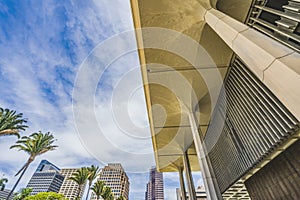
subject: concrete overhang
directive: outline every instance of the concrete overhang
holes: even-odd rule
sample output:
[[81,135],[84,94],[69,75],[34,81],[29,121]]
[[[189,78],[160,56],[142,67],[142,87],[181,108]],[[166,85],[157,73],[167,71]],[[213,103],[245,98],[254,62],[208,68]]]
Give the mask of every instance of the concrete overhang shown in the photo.
[[[200,132],[205,134],[216,99],[223,79],[227,71],[227,67],[232,57],[232,51],[216,33],[205,22],[204,16],[206,11],[217,4],[217,1],[201,0],[188,0],[184,1],[180,0],[131,0],[132,11],[137,40],[140,61],[149,120],[157,169],[162,172],[178,171],[177,167],[182,167],[182,153],[187,150],[191,164],[192,170],[200,170],[193,142],[188,116],[184,107],[196,113]],[[194,48],[184,43],[182,37],[197,43],[199,47]],[[227,3],[238,2],[238,1],[227,0]],[[226,8],[226,3],[222,6]]]

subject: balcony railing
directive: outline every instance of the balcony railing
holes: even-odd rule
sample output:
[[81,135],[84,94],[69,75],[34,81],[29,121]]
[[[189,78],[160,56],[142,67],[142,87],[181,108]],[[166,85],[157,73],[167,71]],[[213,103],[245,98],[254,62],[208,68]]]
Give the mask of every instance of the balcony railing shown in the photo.
[[299,52],[300,52],[300,0],[255,0],[252,7],[247,23],[250,26],[280,42]]

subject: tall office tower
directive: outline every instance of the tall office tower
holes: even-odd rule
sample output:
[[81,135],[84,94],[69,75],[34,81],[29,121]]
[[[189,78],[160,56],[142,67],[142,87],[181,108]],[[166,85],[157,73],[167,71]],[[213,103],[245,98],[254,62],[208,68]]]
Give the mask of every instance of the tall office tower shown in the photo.
[[[109,164],[102,169],[99,175],[98,181],[99,180],[100,180],[106,183],[104,184],[112,189],[111,190],[115,198],[117,198],[122,195],[126,200],[128,200],[129,194],[129,181],[128,177],[121,164],[119,163],[112,163],[114,164]],[[92,194],[91,199],[92,200],[96,199],[96,195]]]
[[164,200],[164,196],[163,181],[163,174],[159,172],[158,173],[155,167],[153,168],[151,168],[149,172],[149,182],[147,183],[145,195],[145,200]]
[[[65,178],[63,182],[59,191],[59,193],[63,194],[67,199],[74,200],[77,196],[79,189],[78,185],[73,181],[68,179],[72,176],[72,174],[78,169],[76,168],[73,168],[69,169],[61,169],[60,172]],[[84,193],[84,192],[86,185],[85,183],[81,188],[81,191],[79,196],[80,198],[81,199]]]
[[31,188],[33,189],[32,194],[36,194],[40,192],[50,192],[50,191],[54,192],[58,192],[61,186],[64,179],[64,176],[58,172],[60,169],[48,161],[43,159],[37,168],[37,169],[31,178],[27,186],[27,188]]
[[[0,200],[6,199],[9,194],[11,191],[12,190],[5,189],[4,190],[0,190]],[[15,194],[12,194],[10,198],[9,199],[9,200],[13,200],[15,196]]]
[[191,199],[197,199],[191,171],[201,171],[208,199],[300,199],[300,189],[294,186],[300,185],[300,164],[299,160],[300,144],[300,24],[300,0],[190,0],[182,1],[166,0],[162,1],[144,0],[131,0],[131,5],[145,93],[157,170],[161,172],[175,172],[179,174],[182,193],[188,193]]

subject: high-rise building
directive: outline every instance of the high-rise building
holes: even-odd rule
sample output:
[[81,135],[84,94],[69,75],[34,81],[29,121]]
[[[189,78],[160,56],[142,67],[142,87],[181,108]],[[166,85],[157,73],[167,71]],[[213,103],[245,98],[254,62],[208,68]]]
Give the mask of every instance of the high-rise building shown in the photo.
[[157,172],[156,168],[154,167],[150,169],[149,174],[149,181],[146,186],[145,199],[146,200],[164,200],[163,175],[163,173]]
[[[11,191],[12,190],[5,189],[4,190],[0,190],[0,200],[2,200],[6,199],[9,194]],[[9,200],[13,200],[13,199],[15,195],[16,194],[12,194],[10,198],[9,199]]]
[[[191,171],[201,171],[208,199],[300,199],[300,189],[294,186],[300,185],[300,165],[298,157],[300,150],[300,23],[300,0],[173,0],[131,0],[132,14],[135,28],[146,102],[157,169],[160,172],[178,172],[180,177],[181,193],[188,193],[192,200],[197,199]],[[182,194],[184,200],[187,194]]]
[[[115,198],[119,198],[117,197],[122,196],[127,200],[128,200],[129,196],[129,179],[121,164],[119,163],[112,163],[105,166],[101,171],[98,180],[100,180],[104,182],[106,186],[110,187],[113,194]],[[91,199],[92,200],[96,199],[96,195],[92,194]]]
[[[60,188],[59,193],[63,194],[66,198],[71,200],[75,200],[79,191],[79,188],[75,181],[69,180],[69,179],[72,175],[75,171],[76,173],[77,168],[71,168],[69,169],[61,169],[60,172],[65,178]],[[79,196],[81,200],[82,195],[83,196],[86,185],[87,184],[85,184],[81,187]]]
[[30,180],[27,186],[27,188],[32,188],[32,194],[36,194],[40,192],[58,192],[61,186],[64,179],[63,175],[59,173],[59,168],[54,165],[48,161],[46,160],[42,160]]

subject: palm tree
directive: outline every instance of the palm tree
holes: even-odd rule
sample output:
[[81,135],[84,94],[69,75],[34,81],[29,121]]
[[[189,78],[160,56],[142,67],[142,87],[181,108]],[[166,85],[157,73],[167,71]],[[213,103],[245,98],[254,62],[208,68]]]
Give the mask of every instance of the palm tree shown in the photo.
[[33,189],[31,188],[23,188],[20,193],[16,193],[18,194],[12,199],[15,200],[23,200],[27,197],[31,195]]
[[93,180],[95,180],[98,175],[99,171],[99,167],[97,166],[91,165],[91,167],[87,167],[88,173],[89,171],[88,180],[87,178],[88,182],[88,189],[87,193],[86,200],[88,200],[89,192],[90,194],[90,189],[92,185]]
[[86,182],[88,178],[89,174],[89,172],[87,168],[85,167],[83,167],[75,171],[69,179],[70,180],[71,180],[77,183],[78,187],[76,200],[77,198],[78,200],[81,192],[81,190],[83,186]]
[[29,166],[35,159],[36,157],[49,151],[56,150],[54,149],[58,146],[52,144],[56,141],[53,136],[50,132],[45,133],[45,134],[40,131],[38,133],[34,133],[29,136],[24,136],[16,142],[17,143],[9,148],[17,148],[20,150],[18,151],[23,151],[29,154],[29,157],[27,161],[24,165],[17,173],[15,176],[18,176],[21,172],[21,174],[16,183],[15,184],[7,197],[7,200],[8,200],[13,193],[13,192]]
[[101,195],[101,197],[105,200],[114,200],[114,196],[111,191],[111,188],[106,186],[103,188],[103,191]]
[[6,178],[1,178],[0,181],[0,191],[3,191],[5,188],[5,183],[9,182],[8,181],[8,179]]
[[91,190],[95,193],[96,197],[96,200],[100,199],[101,196],[103,192],[103,190],[105,186],[104,182],[99,180],[97,180],[93,185],[91,188]]
[[23,118],[23,114],[22,113],[18,113],[17,115],[16,111],[11,110],[7,109],[0,108],[0,136],[10,135],[14,135],[18,137],[18,138],[20,137],[19,132],[19,131],[23,130],[24,131],[28,126],[24,124],[27,123],[27,120]]
[[120,196],[115,200],[125,200],[125,199],[122,195]]

